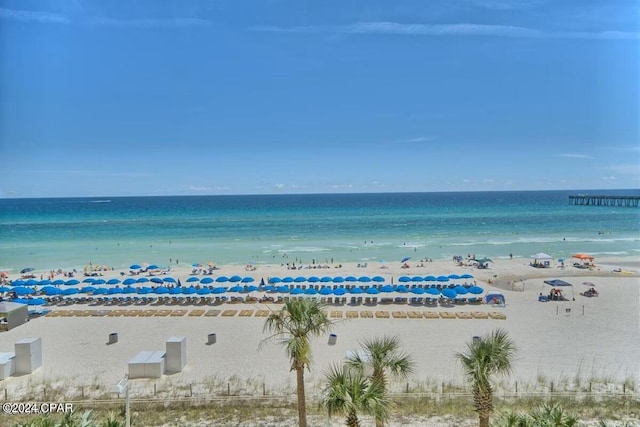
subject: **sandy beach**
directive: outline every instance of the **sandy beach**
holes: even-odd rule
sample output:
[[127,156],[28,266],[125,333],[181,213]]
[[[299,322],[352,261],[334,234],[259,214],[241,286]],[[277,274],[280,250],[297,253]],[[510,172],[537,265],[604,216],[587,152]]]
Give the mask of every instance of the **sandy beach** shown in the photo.
[[[522,391],[545,387],[552,381],[570,388],[586,381],[616,384],[640,382],[637,354],[640,344],[640,278],[638,261],[630,259],[598,259],[594,270],[583,270],[572,267],[540,269],[530,267],[528,259],[496,260],[487,270],[455,265],[450,259],[424,263],[411,262],[408,270],[392,263],[385,269],[375,266],[344,265],[340,268],[291,270],[279,265],[259,265],[255,271],[246,272],[243,266],[221,266],[215,274],[251,276],[258,281],[271,276],[352,275],[383,275],[390,280],[405,275],[452,274],[472,273],[477,284],[488,290],[498,290],[506,296],[506,306],[472,305],[426,307],[403,304],[368,306],[329,306],[326,310],[343,312],[332,331],[337,337],[336,345],[329,345],[326,336],[313,340],[313,365],[306,378],[310,395],[317,394],[322,385],[323,373],[330,364],[340,362],[348,351],[358,350],[360,339],[395,334],[416,363],[416,374],[409,380],[411,388],[428,390],[442,383],[459,385],[463,383],[461,368],[452,355],[464,350],[466,342],[497,327],[506,329],[519,347],[515,369],[505,388],[518,380]],[[2,385],[12,397],[28,395],[38,383],[58,387],[73,394],[83,387],[99,395],[124,376],[129,360],[142,350],[164,350],[166,339],[171,336],[185,336],[187,343],[187,365],[182,373],[164,376],[158,380],[142,379],[134,381],[132,394],[147,395],[154,384],[164,390],[183,387],[223,389],[230,387],[241,394],[287,394],[294,390],[294,375],[289,373],[288,361],[282,348],[273,342],[262,345],[264,318],[254,316],[257,310],[279,310],[279,304],[224,304],[217,309],[253,310],[251,317],[232,316],[104,317],[41,317],[0,335],[0,351],[13,351],[13,343],[25,337],[42,337],[43,366],[32,374],[3,380]],[[346,318],[347,311],[426,312],[501,312],[507,319],[459,318]],[[563,279],[573,284],[566,292],[569,302],[537,302],[538,294],[551,290],[543,281],[546,277]],[[141,307],[93,307],[82,303],[64,307],[50,307],[53,311],[91,309],[136,309]],[[587,298],[578,294],[586,289],[585,281],[594,282],[600,294],[598,298]],[[184,283],[192,270],[187,268],[171,271],[171,275]],[[106,345],[109,333],[119,334],[119,343]],[[209,333],[216,333],[217,344],[205,345]],[[104,273],[106,277],[116,277],[119,271]],[[407,385],[397,383],[393,385],[400,391]],[[144,309],[176,308],[145,306]],[[177,307],[193,310],[201,307]],[[612,271],[622,267],[623,273]]]

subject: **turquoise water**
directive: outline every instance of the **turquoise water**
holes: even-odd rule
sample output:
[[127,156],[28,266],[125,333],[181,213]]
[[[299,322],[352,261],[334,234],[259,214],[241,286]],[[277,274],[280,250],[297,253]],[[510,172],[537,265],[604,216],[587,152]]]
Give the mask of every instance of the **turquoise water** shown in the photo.
[[[123,268],[134,262],[147,262],[164,265],[177,260],[184,265],[214,261],[221,264],[300,262],[359,262],[398,261],[404,257],[441,259],[470,253],[490,257],[527,257],[536,252],[544,251],[556,257],[570,256],[574,252],[588,252],[598,256],[640,256],[640,208],[570,206],[567,197],[577,192],[546,191],[541,192],[498,192],[240,196],[21,199],[0,199],[0,269],[16,271],[27,266],[39,269],[82,267],[89,262]],[[640,195],[640,191],[590,191],[589,193]]]

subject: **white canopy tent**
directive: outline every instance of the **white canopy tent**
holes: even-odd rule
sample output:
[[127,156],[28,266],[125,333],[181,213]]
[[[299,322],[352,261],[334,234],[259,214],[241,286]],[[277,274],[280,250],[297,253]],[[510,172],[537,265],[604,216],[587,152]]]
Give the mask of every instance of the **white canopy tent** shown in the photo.
[[533,260],[530,264],[531,266],[539,268],[547,268],[551,267],[551,262],[554,258],[552,256],[545,253],[539,252],[530,257],[534,259]]

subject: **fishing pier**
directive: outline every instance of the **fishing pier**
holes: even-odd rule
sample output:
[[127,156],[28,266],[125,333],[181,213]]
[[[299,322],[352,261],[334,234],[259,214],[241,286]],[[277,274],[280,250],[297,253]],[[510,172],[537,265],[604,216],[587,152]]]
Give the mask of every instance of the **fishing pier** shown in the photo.
[[605,206],[628,207],[638,207],[640,202],[640,196],[618,196],[596,195],[573,195],[569,197],[569,205],[592,206]]

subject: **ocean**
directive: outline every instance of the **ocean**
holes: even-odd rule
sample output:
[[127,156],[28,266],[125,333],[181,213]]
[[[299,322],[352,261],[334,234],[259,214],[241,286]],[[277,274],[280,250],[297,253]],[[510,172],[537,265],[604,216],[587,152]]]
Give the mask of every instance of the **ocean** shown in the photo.
[[640,256],[640,208],[579,206],[569,205],[570,194],[640,195],[638,190],[580,191],[478,192],[365,194],[211,196],[9,199],[0,199],[0,270],[18,271],[26,266],[39,269],[81,268],[90,263],[124,269],[132,263],[174,264],[189,265],[193,263],[246,264],[353,262],[399,262],[404,257],[442,259],[456,255],[498,258],[516,257],[529,258],[532,253],[545,252],[557,258],[569,257],[576,252],[587,252],[597,256]]

